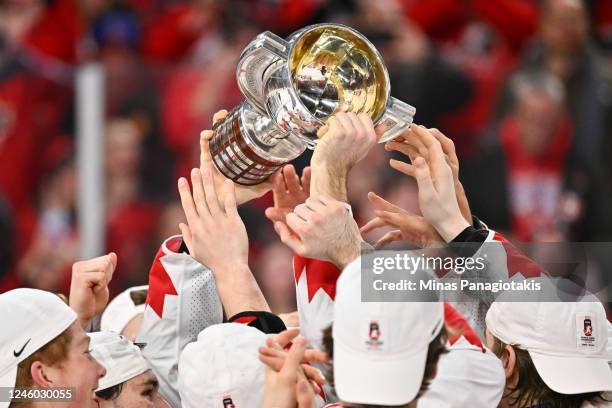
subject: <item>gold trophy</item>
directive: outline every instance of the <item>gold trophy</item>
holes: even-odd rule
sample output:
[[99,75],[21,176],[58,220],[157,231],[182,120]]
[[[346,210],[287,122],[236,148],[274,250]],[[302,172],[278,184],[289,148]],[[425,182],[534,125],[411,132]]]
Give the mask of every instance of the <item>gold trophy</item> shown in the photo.
[[231,111],[226,118],[215,126],[210,148],[214,163],[222,174],[240,184],[251,185],[260,183],[285,164],[302,154],[307,148],[314,149],[318,140],[317,131],[328,117],[337,112],[367,113],[376,125],[383,125],[386,130],[379,142],[390,140],[405,130],[413,121],[415,108],[390,96],[390,83],[387,70],[378,51],[364,36],[352,28],[338,24],[320,24],[306,27],[289,36],[286,40],[270,32],[260,33],[242,52],[236,73],[239,86],[246,99]]

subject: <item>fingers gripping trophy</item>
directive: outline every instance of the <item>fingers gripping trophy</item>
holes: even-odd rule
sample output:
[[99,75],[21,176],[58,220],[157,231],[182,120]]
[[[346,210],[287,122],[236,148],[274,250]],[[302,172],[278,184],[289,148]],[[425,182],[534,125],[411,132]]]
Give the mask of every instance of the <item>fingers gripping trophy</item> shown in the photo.
[[380,143],[396,137],[412,123],[416,108],[390,96],[390,83],[388,73],[380,54],[365,37],[350,27],[337,24],[320,24],[306,27],[294,33],[286,40],[270,32],[261,33],[243,50],[237,69],[237,81],[245,100],[231,111],[223,121],[216,124],[210,146],[215,165],[224,176],[244,185],[254,185],[262,182],[286,163],[301,155],[308,148],[313,149],[318,139],[317,132],[328,117],[337,112],[367,113],[376,125],[384,128]]

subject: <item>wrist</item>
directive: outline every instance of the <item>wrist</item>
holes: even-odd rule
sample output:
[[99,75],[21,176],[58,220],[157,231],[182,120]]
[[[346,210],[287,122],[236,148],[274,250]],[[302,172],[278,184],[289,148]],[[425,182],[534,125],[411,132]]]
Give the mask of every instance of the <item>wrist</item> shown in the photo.
[[311,167],[314,175],[316,168],[325,169],[325,172],[334,174],[336,177],[345,176],[350,172],[351,166],[346,164],[341,161],[336,157],[331,159],[332,160],[318,158],[313,156],[311,160]]
[[343,247],[343,250],[339,251],[334,257],[330,257],[332,262],[342,271],[345,267],[360,256],[361,252],[362,246],[364,242],[360,240],[352,243],[351,245],[347,245]]
[[442,238],[445,243],[449,243],[456,237],[465,229],[471,225],[461,216],[449,218],[435,225],[435,228]]
[[217,264],[213,264],[209,267],[212,271],[218,284],[227,281],[232,281],[236,278],[240,279],[240,277],[251,274],[250,268],[247,262],[237,261],[239,262],[224,262],[218,265]]
[[334,199],[345,202],[348,202],[347,185],[348,171],[337,166],[331,166],[326,163],[311,163],[312,172],[311,181],[310,196],[327,196]]
[[218,293],[223,306],[228,316],[232,316],[245,311],[271,311],[248,265],[232,263],[213,271],[215,277]]
[[75,312],[77,316],[77,321],[80,326],[84,329],[88,327],[90,322],[93,317],[94,316],[90,316],[91,312],[84,312],[81,310],[76,309],[72,306],[70,306]]

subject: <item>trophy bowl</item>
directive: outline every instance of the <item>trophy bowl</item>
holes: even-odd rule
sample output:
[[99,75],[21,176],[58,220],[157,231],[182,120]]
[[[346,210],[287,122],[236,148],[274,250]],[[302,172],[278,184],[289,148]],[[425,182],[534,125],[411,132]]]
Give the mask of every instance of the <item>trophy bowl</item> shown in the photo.
[[384,126],[384,132],[379,141],[383,142],[394,138],[412,123],[415,108],[390,96],[390,82],[386,67],[378,51],[365,37],[352,28],[338,24],[320,24],[306,27],[283,39],[270,32],[261,33],[243,50],[237,69],[237,82],[246,100],[233,110],[223,122],[214,128],[215,133],[210,143],[211,151],[216,167],[227,177],[241,184],[258,184],[288,162],[299,156],[307,148],[314,148],[318,140],[317,132],[327,118],[337,112],[367,113],[377,126]]

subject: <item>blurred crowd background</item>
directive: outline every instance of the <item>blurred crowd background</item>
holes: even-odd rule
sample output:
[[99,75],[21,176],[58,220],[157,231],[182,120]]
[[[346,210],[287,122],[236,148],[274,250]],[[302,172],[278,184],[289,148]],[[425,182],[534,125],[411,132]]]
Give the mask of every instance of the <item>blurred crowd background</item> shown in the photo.
[[[442,131],[455,141],[461,163],[461,174],[474,214],[518,242],[612,241],[612,81],[612,0],[283,0],[0,0],[0,292],[24,285],[67,293],[72,262],[77,258],[79,241],[75,195],[75,72],[81,64],[96,61],[103,65],[106,77],[105,180],[107,249],[117,252],[120,261],[110,289],[115,293],[129,285],[144,284],[156,249],[166,237],[180,233],[177,225],[183,218],[175,186],[177,178],[197,166],[199,132],[210,127],[214,111],[232,108],[242,99],[235,81],[235,65],[244,46],[258,33],[268,29],[284,37],[302,26],[320,22],[343,22],[361,31],[379,48],[389,69],[393,95],[417,107],[416,122]],[[274,311],[293,311],[292,254],[280,242],[262,211],[272,203],[270,194],[240,208],[251,238],[251,266]],[[373,216],[366,194],[370,190],[411,211],[418,211],[415,184],[388,166],[389,154],[380,146],[352,171],[349,189],[354,210],[361,224]],[[309,161],[308,153],[294,163],[299,170]]]

